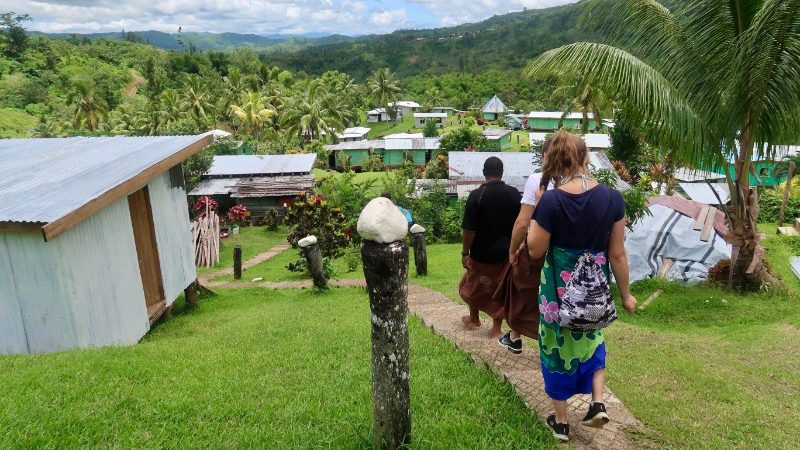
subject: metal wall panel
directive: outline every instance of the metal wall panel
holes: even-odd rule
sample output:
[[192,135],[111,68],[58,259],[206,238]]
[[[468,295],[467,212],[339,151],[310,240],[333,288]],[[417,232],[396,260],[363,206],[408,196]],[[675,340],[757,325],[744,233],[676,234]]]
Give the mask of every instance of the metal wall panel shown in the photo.
[[71,302],[77,347],[96,347],[110,345],[128,345],[136,343],[150,329],[127,199],[123,198],[84,221],[58,238],[44,245],[56,244],[61,265],[61,272],[68,289],[62,298],[55,298],[55,302]]
[[[61,268],[63,259],[71,256],[62,254],[59,244],[44,242],[40,233],[5,233],[5,239],[9,259],[13,267],[13,276],[17,300],[19,305],[28,343],[28,351],[32,353],[57,351],[78,346],[73,314],[72,295],[64,282],[65,276]],[[76,264],[90,264],[90,260],[81,259]]]
[[0,233],[0,354],[7,354],[28,353],[28,346],[21,311],[17,298],[13,274],[13,268],[10,262],[4,236]]
[[[186,194],[183,185],[172,182],[168,171],[155,179],[148,185],[158,248],[167,307],[171,305],[178,296],[197,276],[194,261],[194,251],[191,241],[190,221]],[[182,180],[182,173],[172,179]],[[181,171],[181,167],[177,166],[171,171]]]

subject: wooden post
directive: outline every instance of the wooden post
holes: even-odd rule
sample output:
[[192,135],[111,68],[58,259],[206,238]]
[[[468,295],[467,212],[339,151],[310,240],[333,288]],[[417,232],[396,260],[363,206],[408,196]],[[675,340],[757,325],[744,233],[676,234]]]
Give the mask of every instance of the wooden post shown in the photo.
[[410,231],[412,235],[412,243],[414,250],[414,258],[417,276],[424,276],[428,275],[427,256],[425,238],[425,228],[415,223],[411,228]]
[[362,247],[362,260],[370,300],[372,349],[372,394],[373,428],[372,443],[374,448],[393,449],[409,446],[411,439],[410,383],[407,314],[408,270],[409,258],[408,247],[404,239],[408,230],[405,218],[390,200],[385,198],[375,198],[367,205],[359,217],[358,231],[364,240]]
[[312,277],[315,289],[327,289],[327,280],[325,276],[323,260],[316,236],[307,236],[299,241],[298,245],[301,249],[307,261]]
[[789,161],[789,170],[781,204],[780,209],[778,221],[778,228],[782,227],[784,223],[785,219],[785,211],[789,196],[791,191],[792,185],[792,180],[794,173],[795,169],[795,165],[794,161]]
[[234,279],[239,280],[242,276],[242,249],[240,245],[236,245],[233,250],[234,262]]
[[194,280],[184,291],[186,306],[189,308],[194,308],[198,306],[198,286],[199,284],[197,280]]

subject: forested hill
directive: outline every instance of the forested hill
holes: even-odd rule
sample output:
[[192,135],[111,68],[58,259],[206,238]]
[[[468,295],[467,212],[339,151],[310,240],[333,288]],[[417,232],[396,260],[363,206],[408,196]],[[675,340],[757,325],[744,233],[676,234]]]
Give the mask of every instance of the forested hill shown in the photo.
[[157,31],[123,31],[117,32],[109,32],[84,34],[64,33],[32,33],[42,34],[54,39],[63,39],[75,42],[83,41],[114,40],[148,44],[165,50],[176,51],[189,50],[212,51],[229,51],[241,48],[246,48],[268,54],[278,52],[292,52],[311,46],[328,44],[355,40],[353,38],[340,35],[328,35],[324,36],[314,35],[291,36],[281,35],[266,35],[231,33],[200,33],[192,32],[168,33]]
[[390,34],[365,36],[352,41],[313,46],[294,52],[269,55],[266,61],[295,71],[301,70],[311,74],[319,74],[329,70],[338,70],[349,74],[358,80],[363,80],[378,68],[387,66],[401,78],[420,74],[471,73],[484,72],[491,69],[505,70],[521,68],[532,58],[550,49],[590,37],[579,31],[576,26],[580,12],[574,4],[559,7],[510,13],[493,17],[481,22],[445,28],[397,31]]

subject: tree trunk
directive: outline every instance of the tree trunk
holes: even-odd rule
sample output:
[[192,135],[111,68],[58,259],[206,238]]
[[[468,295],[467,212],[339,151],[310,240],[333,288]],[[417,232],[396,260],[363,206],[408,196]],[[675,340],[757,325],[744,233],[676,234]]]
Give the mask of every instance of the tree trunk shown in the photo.
[[373,448],[394,449],[407,446],[411,439],[411,422],[407,311],[408,247],[404,240],[385,244],[365,240],[362,247],[362,260],[369,294],[372,317],[372,389],[373,411]]
[[729,217],[730,225],[728,240],[732,245],[731,269],[729,276],[729,287],[739,289],[758,287],[765,283],[773,283],[776,279],[770,275],[763,264],[763,249],[759,244],[761,238],[756,225],[759,212],[758,191],[750,187],[750,180],[749,175],[753,149],[752,128],[746,125],[740,139],[740,147],[735,166],[735,178],[731,196],[731,204]]
[[417,276],[427,276],[428,272],[428,267],[426,246],[425,237],[425,230],[420,232],[412,232],[412,240],[414,251],[414,256],[416,272]]
[[327,280],[325,276],[324,265],[323,260],[319,246],[316,241],[315,243],[305,246],[301,245],[301,249],[306,259],[313,281],[314,287],[318,289],[327,289]]

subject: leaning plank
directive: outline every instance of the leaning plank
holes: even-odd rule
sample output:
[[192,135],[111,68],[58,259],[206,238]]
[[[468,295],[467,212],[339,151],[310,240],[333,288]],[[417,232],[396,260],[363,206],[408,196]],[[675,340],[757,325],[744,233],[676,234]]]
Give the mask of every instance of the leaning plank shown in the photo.
[[658,289],[649,297],[638,307],[638,310],[643,310],[655,300],[663,293],[663,290],[659,289]]
[[702,229],[705,222],[708,214],[711,207],[707,205],[702,208],[700,213],[698,217],[693,224],[692,229],[698,231]]
[[703,242],[708,242],[711,238],[711,234],[714,230],[714,224],[716,217],[717,212],[716,209],[710,209],[710,210],[705,220],[704,226],[703,226],[700,240]]
[[676,260],[670,258],[662,257],[661,265],[659,269],[657,277],[660,278],[665,279],[667,275],[673,266]]

